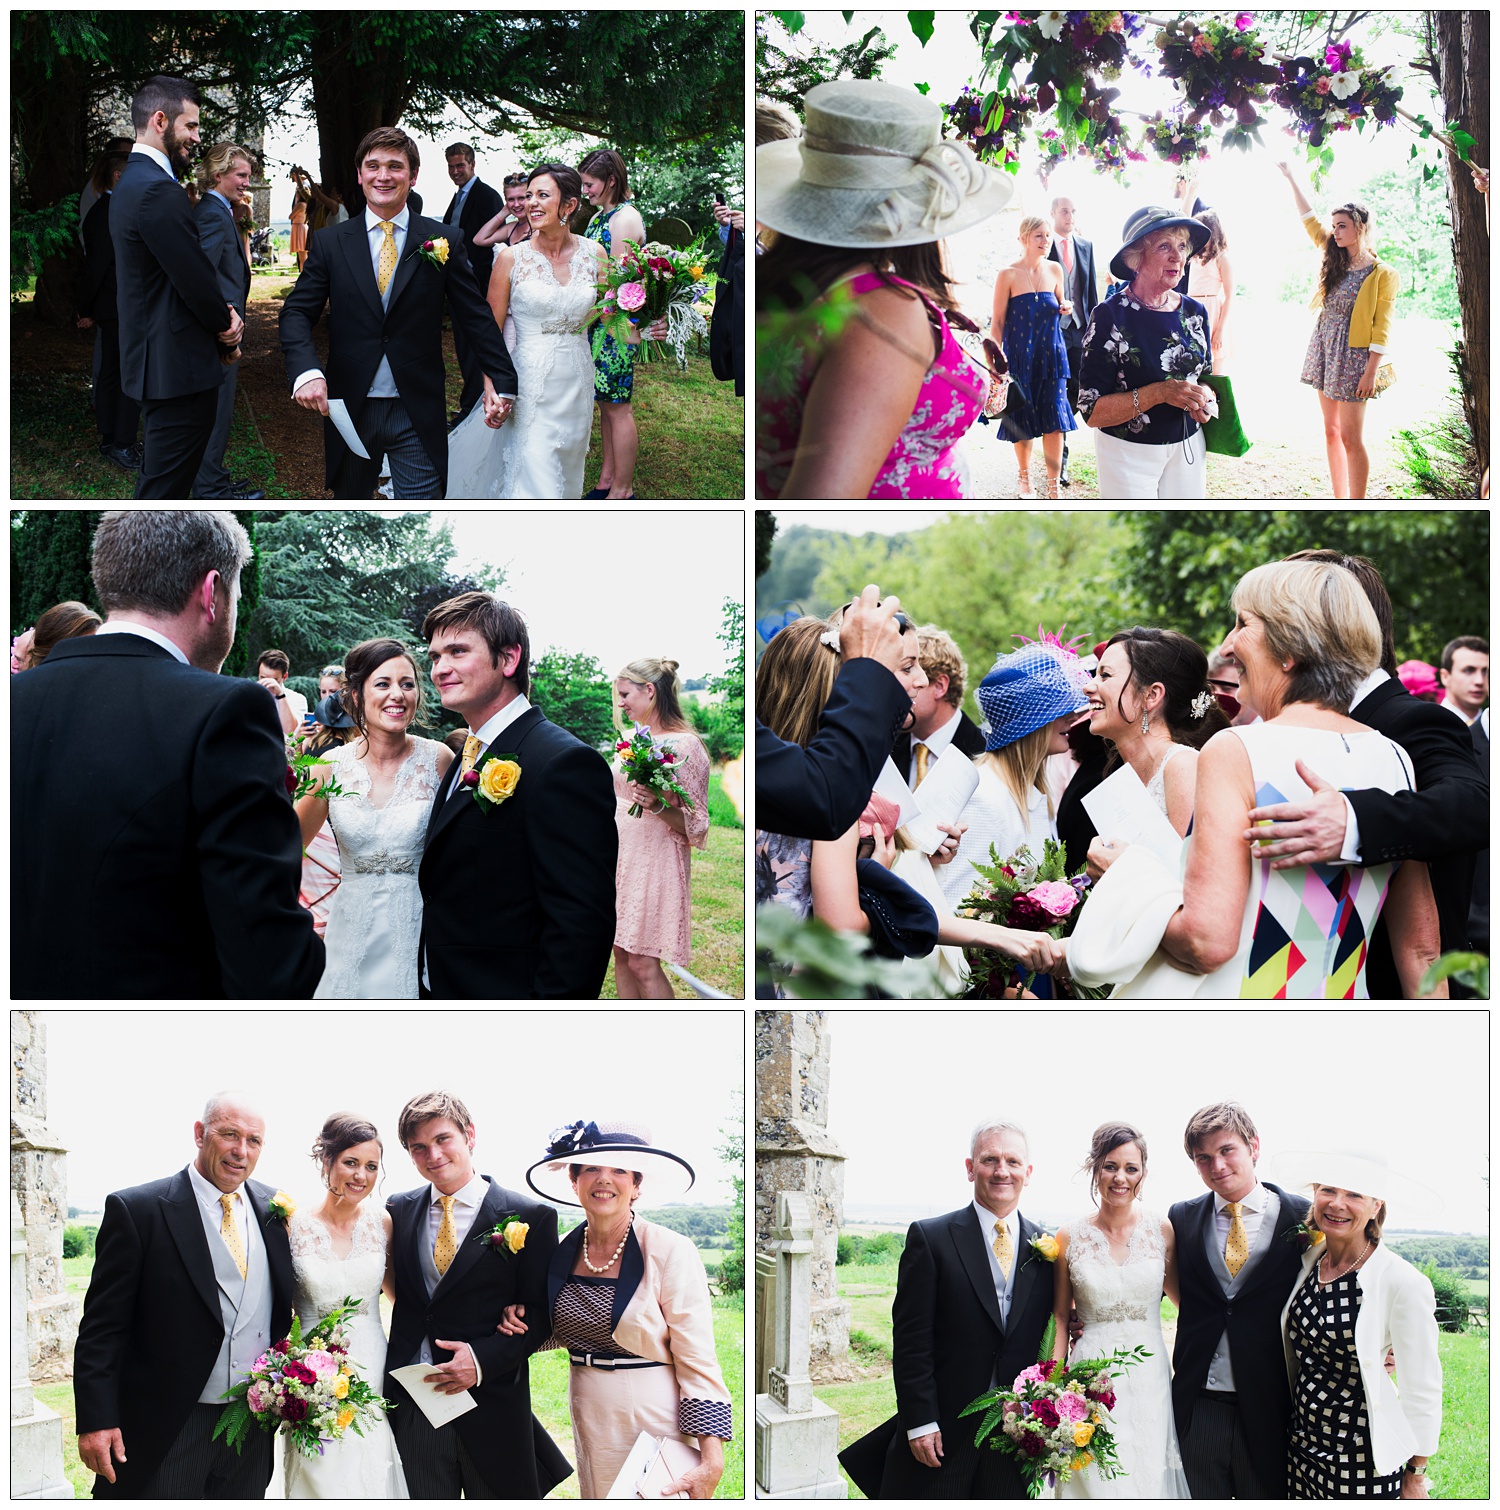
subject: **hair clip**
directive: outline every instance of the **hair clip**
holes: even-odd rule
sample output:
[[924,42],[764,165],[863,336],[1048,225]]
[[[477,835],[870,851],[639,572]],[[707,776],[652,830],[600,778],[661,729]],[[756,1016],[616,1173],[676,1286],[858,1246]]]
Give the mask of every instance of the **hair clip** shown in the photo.
[[819,643],[831,649],[837,654],[841,653],[839,627],[830,627],[819,636]]
[[1212,693],[1205,691],[1197,695],[1192,701],[1190,706],[1194,719],[1202,719],[1214,703],[1215,699]]

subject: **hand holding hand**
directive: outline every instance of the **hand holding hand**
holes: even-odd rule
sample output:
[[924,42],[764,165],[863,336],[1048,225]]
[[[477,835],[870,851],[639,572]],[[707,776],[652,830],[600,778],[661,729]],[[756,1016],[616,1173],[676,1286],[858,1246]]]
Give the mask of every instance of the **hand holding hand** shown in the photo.
[[114,1462],[123,1463],[127,1461],[120,1429],[112,1428],[78,1435],[78,1450],[80,1459],[89,1470],[113,1485],[116,1481]]
[[505,1307],[502,1313],[502,1320],[495,1329],[501,1334],[508,1336],[517,1336],[525,1334],[529,1329],[524,1322],[525,1306],[521,1304],[512,1304]]
[[877,586],[872,584],[845,610],[839,625],[840,656],[844,661],[865,656],[876,659],[894,673],[902,658],[902,635],[893,618],[899,608],[899,599],[893,596],[882,600]]
[[1241,836],[1253,844],[1252,855],[1257,859],[1271,859],[1273,869],[1332,862],[1343,852],[1348,814],[1342,794],[1299,759],[1295,764],[1296,771],[1314,795],[1304,803],[1278,803],[1252,809],[1247,816],[1251,826]]
[[491,428],[498,429],[507,421],[513,407],[513,399],[496,395],[492,389],[487,388],[484,397],[485,424]]
[[1064,943],[1047,934],[1028,931],[1012,931],[1012,938],[1005,951],[1029,970],[1042,974],[1049,974],[1067,963]]
[[424,1382],[434,1385],[439,1393],[454,1395],[476,1386],[478,1382],[478,1373],[469,1344],[465,1342],[435,1339],[436,1346],[452,1351],[454,1355],[446,1364],[434,1365],[435,1372],[424,1375]]
[[329,412],[326,379],[319,377],[310,379],[295,391],[294,398],[299,405],[327,416]]
[[918,1462],[932,1469],[940,1468],[943,1452],[941,1432],[937,1431],[908,1440],[909,1448]]

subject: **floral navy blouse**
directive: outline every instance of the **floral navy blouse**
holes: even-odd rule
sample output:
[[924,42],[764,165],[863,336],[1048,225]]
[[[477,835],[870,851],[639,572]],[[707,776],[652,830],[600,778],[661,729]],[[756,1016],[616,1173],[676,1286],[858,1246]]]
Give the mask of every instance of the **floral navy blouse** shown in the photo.
[[[1079,411],[1087,420],[1100,397],[1125,392],[1170,378],[1195,381],[1213,369],[1207,311],[1199,301],[1183,295],[1176,310],[1164,312],[1147,309],[1132,294],[1128,285],[1096,306],[1085,335],[1079,374]],[[1177,444],[1200,429],[1186,411],[1164,402],[1131,416],[1124,424],[1103,427],[1103,433],[1128,441],[1149,444]]]

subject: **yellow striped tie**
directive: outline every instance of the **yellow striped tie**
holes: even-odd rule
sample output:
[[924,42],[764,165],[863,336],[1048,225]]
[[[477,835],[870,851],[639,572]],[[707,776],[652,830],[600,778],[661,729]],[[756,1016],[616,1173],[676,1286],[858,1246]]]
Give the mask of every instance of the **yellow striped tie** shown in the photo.
[[473,768],[482,750],[482,745],[478,737],[471,733],[466,737],[461,762],[461,776]]
[[233,1213],[234,1194],[220,1193],[220,1202],[223,1209],[223,1216],[220,1230],[221,1236],[243,1279],[247,1277],[247,1257]]
[[455,1197],[439,1195],[438,1202],[444,1210],[435,1242],[433,1258],[440,1276],[446,1273],[456,1255],[457,1247],[457,1237],[452,1210]]
[[1225,1265],[1232,1277],[1236,1277],[1248,1259],[1248,1238],[1241,1216],[1241,1203],[1230,1202],[1224,1207],[1231,1219],[1224,1256]]
[[397,255],[395,239],[395,228],[392,222],[382,220],[380,224],[384,237],[379,253],[377,273],[377,282],[380,293],[384,298],[397,264]]
[[1011,1276],[1014,1260],[1014,1250],[1008,1228],[1003,1221],[996,1221],[994,1241],[992,1247],[1004,1277],[1008,1282]]

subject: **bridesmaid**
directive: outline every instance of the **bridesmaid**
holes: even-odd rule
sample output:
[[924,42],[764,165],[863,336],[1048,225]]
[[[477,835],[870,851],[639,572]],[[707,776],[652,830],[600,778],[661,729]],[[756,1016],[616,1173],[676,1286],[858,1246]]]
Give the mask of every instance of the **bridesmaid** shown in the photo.
[[[692,806],[638,784],[627,783],[619,770],[614,771],[619,839],[617,870],[617,930],[614,946],[616,992],[619,999],[673,999],[675,994],[662,966],[663,959],[685,968],[691,958],[690,847],[704,849],[709,825],[707,794],[710,766],[707,752],[681,712],[677,661],[643,658],[629,663],[615,679],[619,728],[642,724],[679,755],[672,776],[688,793]],[[628,816],[628,807],[638,803],[645,810],[637,817]]]
[[1058,498],[1064,433],[1077,428],[1066,394],[1068,367],[1066,346],[1061,333],[1061,318],[1073,308],[1064,295],[1064,275],[1061,265],[1046,259],[1052,235],[1045,219],[1030,214],[1022,219],[1018,235],[1022,250],[1020,258],[997,275],[990,335],[1002,348],[1010,370],[1012,389],[1001,423],[1001,433],[1014,443],[1018,466],[1018,497],[1033,497],[1029,471],[1033,439],[1042,438],[1050,498]]

